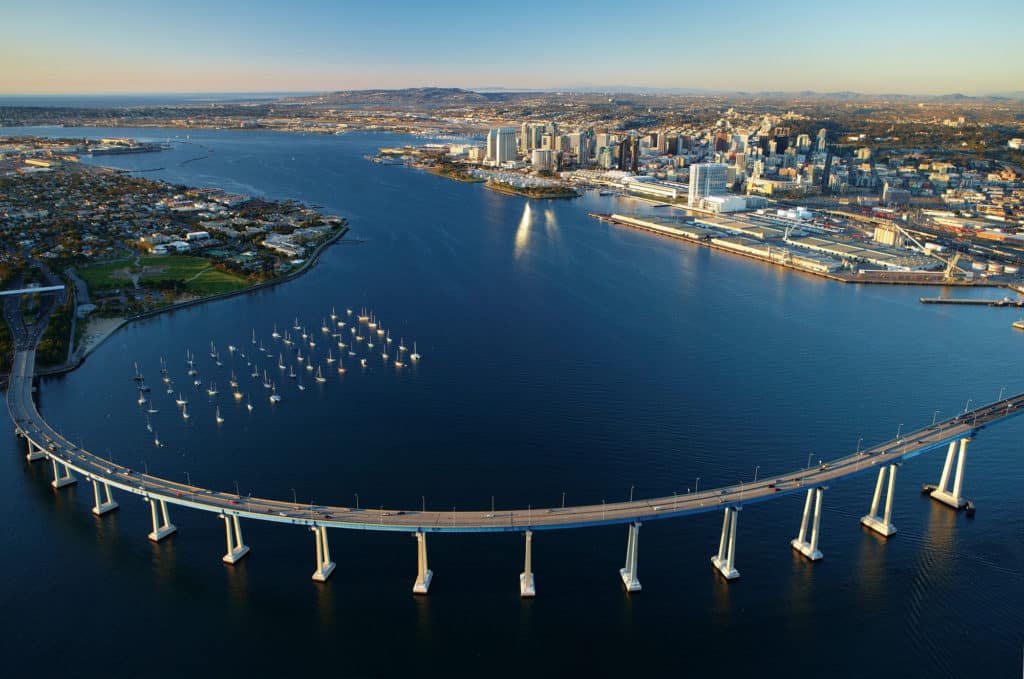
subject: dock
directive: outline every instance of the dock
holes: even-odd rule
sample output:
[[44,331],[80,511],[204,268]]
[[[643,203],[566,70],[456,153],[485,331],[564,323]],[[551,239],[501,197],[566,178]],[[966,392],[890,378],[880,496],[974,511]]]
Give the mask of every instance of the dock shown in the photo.
[[1024,299],[1011,299],[1007,297],[998,300],[986,299],[943,298],[933,298],[921,297],[919,301],[923,304],[938,304],[995,307],[1024,308]]

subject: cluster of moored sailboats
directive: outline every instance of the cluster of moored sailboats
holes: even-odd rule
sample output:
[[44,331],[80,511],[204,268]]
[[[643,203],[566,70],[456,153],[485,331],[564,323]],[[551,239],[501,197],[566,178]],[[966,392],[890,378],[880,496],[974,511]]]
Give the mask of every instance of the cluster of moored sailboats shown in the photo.
[[[389,330],[385,329],[376,315],[363,309],[356,314],[349,308],[342,317],[333,307],[330,314],[322,318],[318,334],[295,318],[293,324],[281,332],[276,323],[266,344],[253,329],[249,346],[227,345],[230,374],[228,384],[234,401],[244,401],[247,411],[251,413],[255,410],[249,392],[243,390],[242,382],[248,378],[253,386],[269,390],[268,400],[272,404],[281,403],[285,382],[294,382],[297,391],[305,391],[304,373],[317,383],[325,383],[332,370],[343,376],[346,371],[344,357],[366,369],[372,360],[399,370],[422,359],[415,341],[410,352],[401,336],[396,344]],[[216,399],[220,393],[215,380],[202,381],[194,352],[185,350],[186,383],[190,380],[195,391],[204,390],[215,406],[214,421],[219,425],[225,422]],[[138,393],[138,405],[145,410],[147,431],[153,433],[156,447],[162,446],[149,416],[160,413],[154,403],[150,389],[136,362],[134,379]],[[191,417],[188,409],[189,401],[180,387],[176,390],[165,360],[160,358],[160,373],[167,395],[173,398],[182,419],[187,422]],[[209,354],[215,369],[223,368],[225,364],[215,342],[211,341]],[[278,380],[283,384],[279,391]],[[240,380],[236,370],[243,376]]]

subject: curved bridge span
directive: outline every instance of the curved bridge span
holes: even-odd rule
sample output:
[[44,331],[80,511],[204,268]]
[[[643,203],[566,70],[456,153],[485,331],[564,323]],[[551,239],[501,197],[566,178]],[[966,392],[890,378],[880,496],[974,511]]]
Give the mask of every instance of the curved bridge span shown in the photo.
[[[400,509],[363,509],[341,506],[305,505],[273,499],[250,497],[173,482],[113,463],[95,455],[61,436],[38,412],[32,397],[35,350],[23,350],[16,352],[8,390],[8,408],[18,434],[27,440],[29,461],[49,460],[54,470],[54,488],[76,483],[75,472],[93,484],[95,499],[93,510],[98,516],[117,508],[111,488],[141,496],[150,506],[153,522],[150,539],[157,542],[177,531],[170,521],[168,505],[176,505],[217,514],[224,520],[228,550],[223,560],[231,564],[245,556],[249,549],[242,540],[240,518],[308,526],[316,535],[317,561],[313,579],[324,581],[332,571],[326,528],[407,532],[417,537],[419,569],[414,591],[426,594],[432,574],[427,567],[426,533],[521,532],[526,533],[526,560],[520,583],[523,596],[534,595],[531,565],[532,532],[620,524],[629,524],[625,567],[619,572],[628,591],[641,589],[636,576],[639,526],[644,522],[715,511],[724,512],[722,535],[713,563],[728,580],[739,576],[734,566],[737,517],[742,506],[803,492],[807,495],[799,536],[792,541],[792,547],[813,561],[821,558],[818,541],[822,491],[829,485],[866,472],[879,474],[870,512],[861,522],[886,537],[896,532],[890,517],[896,467],[906,459],[948,446],[942,478],[932,497],[957,509],[966,505],[961,486],[968,439],[984,426],[1018,414],[1024,410],[1024,393],[989,404],[864,450],[813,467],[767,477],[754,482],[684,494],[596,505],[487,511],[431,511]],[[887,473],[888,481],[884,514],[878,512]]]

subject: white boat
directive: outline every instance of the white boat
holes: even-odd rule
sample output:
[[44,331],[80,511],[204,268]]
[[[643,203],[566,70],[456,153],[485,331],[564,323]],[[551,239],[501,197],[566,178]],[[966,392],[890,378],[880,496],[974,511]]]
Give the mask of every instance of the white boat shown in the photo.
[[217,424],[220,424],[224,422],[224,419],[221,415],[219,410],[219,406],[218,406],[215,411],[215,420]]
[[169,383],[166,392],[168,395],[172,395],[173,393],[173,389],[171,385]]
[[357,318],[360,323],[369,322],[369,314],[368,316],[366,310],[367,309],[363,308]]
[[400,344],[398,354],[394,363],[395,367],[400,368],[404,367],[405,364],[402,360],[402,352],[404,351],[405,347]]
[[344,328],[346,324],[344,321],[338,321],[337,324],[338,328]]
[[352,313],[352,309],[348,308],[347,310],[346,308],[346,312],[348,316],[351,316],[353,312]]
[[418,361],[421,357],[417,350],[416,343],[414,340],[414,345],[413,352],[410,356],[410,357],[412,361]]
[[153,429],[149,418],[147,414],[146,421],[146,425],[147,431],[151,432],[152,434]]
[[283,361],[283,355],[279,353],[279,359],[278,368],[281,370],[285,370],[286,366]]
[[187,410],[187,406],[183,407],[182,414],[182,416],[184,420],[188,420],[190,416]]
[[228,344],[228,349],[229,353],[233,353],[237,350],[236,349],[235,345]]
[[312,362],[308,362],[306,365],[306,370],[311,373],[314,369]]
[[305,387],[301,380],[301,376],[298,382],[297,387],[300,391],[304,391]]
[[263,384],[264,388],[272,388],[272,384],[269,380],[267,376],[266,372],[264,369],[263,378]]
[[252,403],[251,405],[251,400],[247,399],[247,403],[246,406],[248,411],[252,413],[253,407]]
[[254,328],[252,331],[251,344],[256,345],[257,343],[256,334]]
[[271,403],[276,403],[281,401],[282,399],[281,395],[276,392],[276,385],[273,385],[272,392],[269,398]]
[[389,356],[387,352],[387,347],[385,343],[383,350],[381,354],[383,360],[388,360]]
[[390,336],[390,331],[388,331],[386,337],[386,342],[390,344],[393,341],[391,337]]
[[203,384],[202,383],[200,379],[197,379],[193,381],[194,386],[199,387]]
[[156,414],[160,411],[159,410],[151,407],[148,410],[147,408],[147,413],[152,414]]
[[332,310],[330,316],[331,320],[334,321],[337,319],[337,315],[334,307],[332,305]]
[[285,345],[289,346],[292,344],[292,340],[288,332],[286,330],[283,341]]
[[138,368],[138,365],[136,361],[134,364],[135,372],[135,374],[133,379],[137,381],[141,381],[144,379]]
[[378,327],[377,332],[378,337],[384,336],[385,334],[385,330],[381,328],[379,328]]
[[215,383],[211,382],[209,387],[207,388],[207,392],[210,397],[215,396],[219,393],[215,385]]
[[160,356],[160,373],[164,375],[167,375],[168,371],[164,357]]
[[361,367],[365,368],[367,363],[366,359],[365,358],[361,358],[360,361]]
[[243,396],[241,392],[236,389],[233,393],[233,396],[235,400],[241,400],[242,396]]
[[233,370],[232,370],[230,378],[229,384],[232,388],[236,388],[238,387],[238,383],[237,379]]
[[251,373],[251,377],[256,380],[259,376],[259,371],[258,366],[254,366],[253,372]]
[[276,322],[273,326],[273,330],[271,335],[273,339],[279,339],[281,336],[277,329]]
[[350,350],[348,351],[348,355],[353,356],[353,357],[357,355],[356,351]]
[[315,378],[318,383],[322,383],[326,382],[326,378],[322,375],[321,368],[319,367],[318,366],[317,371],[316,378]]
[[343,349],[347,347],[348,345],[339,339],[338,343],[337,344],[340,349]]
[[267,353],[267,351],[262,343],[262,341],[260,341],[258,349],[261,353]]
[[311,348],[315,348],[316,344],[314,340],[311,338],[309,341],[309,347]]
[[357,342],[361,342],[362,341],[365,339],[364,337],[360,335],[356,335],[355,339],[356,339]]
[[332,354],[331,349],[329,349],[328,355],[325,360],[328,365],[330,365],[334,363],[336,359],[334,358]]
[[289,373],[289,377],[294,379],[296,376],[296,374],[294,370],[294,366],[293,365],[290,369]]
[[217,357],[217,352],[214,344],[211,340],[210,347],[210,357],[216,359]]
[[302,327],[300,325],[297,317],[295,317],[293,327],[294,330],[298,330]]
[[301,347],[298,351],[296,359],[299,363],[301,363],[305,360],[301,352]]
[[137,401],[140,406],[144,405],[147,403],[147,399],[146,399],[144,394],[140,389],[139,394]]
[[338,366],[337,370],[339,374],[343,374],[345,373],[345,369],[341,360],[339,358]]
[[309,336],[305,328],[303,327],[300,335],[302,340],[306,340]]
[[161,447],[161,443],[158,437],[158,434],[154,433],[154,445],[157,447]]
[[164,378],[163,376],[162,380],[165,384],[169,384],[171,383],[171,379],[168,375],[164,375]]
[[400,342],[399,347],[400,352],[403,351],[407,350],[407,348],[404,344],[404,338],[400,338]]
[[324,334],[326,334],[330,332],[330,331],[325,319],[322,319],[322,324],[321,329]]
[[372,340],[372,333],[366,347],[369,349],[373,349],[374,345],[373,341]]
[[187,400],[183,398],[182,394],[179,392],[178,398],[176,400],[176,404],[179,406],[183,406],[187,405]]

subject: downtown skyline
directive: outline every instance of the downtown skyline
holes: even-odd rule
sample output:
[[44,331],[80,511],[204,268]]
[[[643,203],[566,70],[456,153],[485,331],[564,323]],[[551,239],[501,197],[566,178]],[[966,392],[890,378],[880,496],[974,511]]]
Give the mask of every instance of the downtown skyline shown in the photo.
[[567,3],[555,6],[529,0],[514,8],[447,1],[426,6],[401,0],[385,15],[367,5],[308,1],[293,10],[272,2],[225,3],[213,9],[188,0],[170,8],[111,0],[83,8],[69,2],[47,10],[27,4],[6,10],[9,32],[0,48],[0,94],[319,91],[432,86],[478,89],[688,89],[721,92],[800,91],[923,94],[998,94],[1020,90],[1019,66],[1024,47],[1013,35],[1023,12],[1006,0],[989,0],[969,7],[948,2],[932,3],[926,11],[869,0],[853,10],[800,0],[782,10],[745,0],[723,9],[701,0],[684,4],[657,1],[646,3],[642,16],[613,2]]

